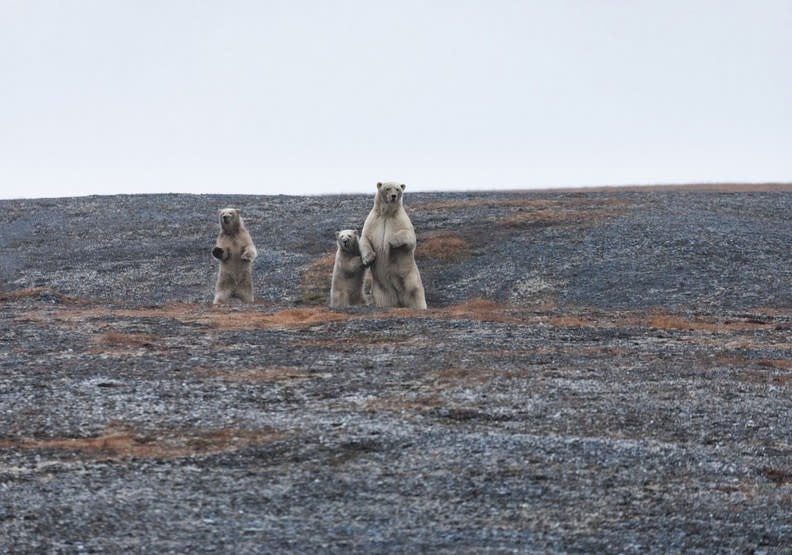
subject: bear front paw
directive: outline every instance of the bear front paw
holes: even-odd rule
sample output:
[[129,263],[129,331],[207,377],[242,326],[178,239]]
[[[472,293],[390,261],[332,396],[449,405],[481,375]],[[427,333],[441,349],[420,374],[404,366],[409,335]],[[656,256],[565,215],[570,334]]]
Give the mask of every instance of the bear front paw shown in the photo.
[[212,250],[212,254],[216,259],[221,260],[223,259],[224,251],[224,249],[220,247],[216,247]]
[[376,257],[375,253],[373,252],[367,252],[361,256],[362,265],[367,267],[371,265],[374,261]]

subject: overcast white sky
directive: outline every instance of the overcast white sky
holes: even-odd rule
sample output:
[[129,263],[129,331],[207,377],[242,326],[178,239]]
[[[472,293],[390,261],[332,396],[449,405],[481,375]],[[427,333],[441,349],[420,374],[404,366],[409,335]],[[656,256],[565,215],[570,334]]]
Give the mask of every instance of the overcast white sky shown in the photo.
[[400,180],[413,190],[476,189],[662,183],[792,181],[792,0],[714,0],[376,1],[0,0],[0,198],[156,192],[287,194],[371,191],[377,180]]

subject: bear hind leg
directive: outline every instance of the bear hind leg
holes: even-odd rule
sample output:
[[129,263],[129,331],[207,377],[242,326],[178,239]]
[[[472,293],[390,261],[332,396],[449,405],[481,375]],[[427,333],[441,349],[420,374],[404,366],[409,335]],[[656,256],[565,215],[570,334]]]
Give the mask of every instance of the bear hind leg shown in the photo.
[[419,276],[412,275],[403,281],[403,288],[399,296],[399,306],[414,309],[426,309],[425,293]]
[[254,299],[252,283],[243,283],[238,286],[235,290],[234,295],[242,301],[246,303],[252,303]]
[[228,289],[217,288],[216,291],[213,302],[215,305],[226,302],[230,299],[231,295],[231,291]]
[[375,306],[384,308],[389,307],[395,307],[399,305],[398,297],[391,291],[383,287],[374,278],[372,285],[371,293]]
[[250,272],[247,272],[241,276],[239,282],[235,284],[233,295],[238,298],[243,302],[248,303],[252,303],[254,299],[252,276]]

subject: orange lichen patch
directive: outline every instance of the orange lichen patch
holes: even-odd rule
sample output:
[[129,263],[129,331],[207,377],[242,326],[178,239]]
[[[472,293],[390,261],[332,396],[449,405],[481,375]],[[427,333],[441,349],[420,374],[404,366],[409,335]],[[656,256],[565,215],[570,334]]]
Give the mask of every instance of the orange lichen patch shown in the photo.
[[477,298],[465,303],[428,311],[431,316],[441,318],[455,318],[481,320],[520,324],[541,324],[560,327],[613,327],[623,323],[624,316],[620,313],[612,314],[600,313],[582,314],[579,309],[575,314],[562,314],[553,303],[546,303],[540,306],[532,305],[529,310],[522,306],[501,304],[488,299]]
[[154,307],[130,309],[109,309],[111,315],[128,317],[133,318],[168,318],[185,321],[192,321],[210,312],[212,307],[202,304],[178,303],[169,303],[160,307]]
[[[43,325],[50,325],[54,323],[70,325],[81,324],[94,319],[98,320],[118,318],[138,319],[143,318],[163,318],[182,322],[203,324],[209,327],[224,330],[269,329],[283,327],[311,326],[328,322],[359,318],[360,316],[333,311],[322,307],[306,307],[290,308],[274,312],[257,310],[257,305],[230,310],[225,307],[208,307],[204,305],[176,304],[162,307],[135,309],[116,309],[109,307],[71,307],[54,310],[47,309],[38,313],[28,313],[18,316],[17,319],[35,321]],[[133,346],[137,343],[155,343],[158,339],[145,335],[110,332],[99,337],[98,344],[124,344]]]
[[[165,305],[161,307],[153,307],[129,309],[120,309],[107,306],[86,304],[37,308],[18,314],[14,319],[30,322],[41,327],[58,326],[64,328],[75,328],[85,329],[86,325],[101,330],[107,326],[105,320],[126,319],[168,319],[184,322],[200,323],[211,310],[209,306],[183,303]],[[137,343],[155,343],[159,340],[153,336],[141,334],[130,334],[112,331],[96,339],[97,345],[120,345],[133,346]]]
[[269,429],[261,430],[241,430],[225,429],[194,431],[170,431],[165,433],[147,434],[137,434],[130,430],[106,430],[102,435],[85,438],[69,438],[34,440],[0,440],[0,448],[15,449],[41,449],[78,450],[91,453],[98,457],[104,457],[113,459],[127,457],[150,458],[183,458],[237,450],[249,446],[269,443],[279,439],[285,435]]
[[780,370],[792,370],[792,360],[786,359],[752,359],[732,354],[724,353],[716,357],[716,362],[730,366],[757,366]]
[[[109,306],[76,304],[48,306],[29,309],[14,316],[17,320],[29,322],[42,326],[76,326],[94,328],[98,334],[95,340],[97,346],[138,348],[161,344],[161,338],[146,334],[130,333],[109,329],[108,321],[120,319],[168,319],[178,322],[203,325],[209,328],[223,330],[241,330],[307,327],[333,322],[366,319],[400,318],[433,319],[461,319],[487,321],[515,324],[542,324],[561,327],[592,327],[596,328],[629,327],[705,332],[713,334],[778,328],[779,319],[766,312],[730,319],[711,317],[692,318],[685,315],[655,311],[650,312],[589,310],[582,306],[565,311],[550,304],[540,308],[501,304],[488,299],[477,298],[461,304],[423,310],[400,308],[382,309],[357,313],[332,310],[322,306],[304,306],[273,310],[263,302],[249,305],[211,307],[205,304],[174,303],[159,307],[120,309]],[[776,343],[779,349],[788,344]]]
[[788,374],[779,374],[768,371],[756,370],[746,370],[741,372],[737,376],[738,380],[746,383],[757,384],[765,384],[786,387],[792,387],[792,375]]
[[538,206],[532,209],[521,208],[495,220],[496,223],[502,226],[515,228],[537,226],[545,226],[563,223],[578,223],[584,225],[591,225],[601,220],[614,217],[623,212],[626,202],[619,199],[564,199],[542,206]]
[[470,253],[470,244],[460,234],[452,232],[433,232],[421,235],[417,238],[418,244],[415,254],[417,260],[439,260],[443,262],[458,262],[467,257]]
[[93,340],[97,343],[103,345],[135,347],[150,347],[156,344],[158,339],[151,335],[132,333],[114,332],[105,333]]
[[483,197],[422,203],[411,206],[411,210],[419,211],[494,208],[507,209],[508,213],[495,219],[492,223],[507,227],[525,227],[550,225],[575,221],[584,224],[615,216],[622,212],[629,202],[624,199],[610,198],[593,198],[589,196],[577,196],[547,199],[543,198],[507,198],[495,199]]
[[543,210],[541,211],[530,211],[513,213],[495,220],[494,223],[504,227],[512,228],[516,228],[536,226],[545,226],[573,221],[582,219],[581,214],[569,211],[553,210]]
[[679,316],[668,314],[650,314],[642,324],[647,327],[659,329],[672,329],[696,331],[721,332],[731,332],[737,330],[747,331],[751,330],[771,328],[775,324],[753,320],[744,319],[717,321],[695,320]]
[[784,359],[765,359],[757,361],[757,364],[761,366],[778,369],[788,370],[792,370],[792,360]]
[[330,322],[365,319],[398,318],[472,319],[523,324],[524,320],[512,315],[508,308],[495,302],[483,299],[475,299],[467,303],[437,309],[421,310],[405,308],[387,308],[374,313],[358,314],[335,311],[322,307],[307,307],[291,308],[273,312],[223,312],[216,310],[198,319],[220,329],[265,329],[281,327],[294,327],[318,325]]
[[30,288],[15,290],[7,292],[0,292],[0,300],[12,300],[26,298],[35,298],[44,295],[50,295],[54,294],[58,295],[60,294],[49,288],[41,287],[37,287],[33,288]]
[[367,401],[363,406],[363,410],[368,411],[375,411],[418,412],[425,410],[441,407],[447,404],[447,401],[438,395],[430,394],[420,394],[416,395],[403,395],[383,397],[378,398]]
[[360,316],[330,310],[323,307],[301,307],[299,308],[291,308],[273,312],[225,312],[218,310],[204,316],[201,321],[208,323],[217,328],[224,330],[237,329],[269,329],[283,327],[313,326],[330,322],[354,319]]
[[701,331],[716,331],[723,326],[713,322],[699,321],[695,321],[682,317],[672,315],[660,314],[655,315],[650,315],[644,322],[640,322],[643,326],[658,329]]
[[432,311],[407,308],[381,308],[379,313],[372,314],[372,318],[391,317],[412,318],[425,317]]
[[0,292],[0,302],[34,298],[57,298],[59,303],[77,304],[85,301],[74,297],[68,296],[52,288],[46,287],[35,287],[3,292]]
[[792,472],[785,470],[770,467],[766,467],[761,470],[762,475],[769,480],[774,482],[779,485],[783,485],[792,484]]
[[302,292],[302,300],[307,304],[327,304],[329,301],[329,295],[335,258],[335,251],[332,251],[311,262],[300,269],[300,288]]
[[164,318],[183,321],[195,321],[212,310],[209,306],[200,304],[178,303],[172,303],[159,307],[153,307],[126,309],[115,308],[96,304],[90,305],[59,307],[48,307],[20,314],[17,318],[35,321],[40,321],[46,324],[53,322],[74,322],[81,323],[91,320],[100,320],[110,318],[128,318],[132,319],[151,318]]
[[[434,309],[428,310],[426,315],[433,318],[444,319],[465,319],[489,321],[508,323],[525,323],[522,319],[518,318],[511,314],[508,308],[493,301],[479,298],[468,302],[439,309]],[[422,315],[420,311],[415,315]]]

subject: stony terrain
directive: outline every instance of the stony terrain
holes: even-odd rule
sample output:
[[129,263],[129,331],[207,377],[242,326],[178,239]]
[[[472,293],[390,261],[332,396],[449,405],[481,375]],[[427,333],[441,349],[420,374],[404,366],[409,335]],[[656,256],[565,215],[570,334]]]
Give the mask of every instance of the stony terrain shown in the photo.
[[[336,229],[361,226],[372,202],[370,195],[314,197],[152,195],[0,201],[0,552],[261,552],[791,552],[792,525],[792,186],[766,186],[459,193],[406,193],[405,202],[418,234],[418,258],[430,310],[326,309]],[[260,254],[254,266],[256,304],[210,307],[216,266],[210,254],[217,231],[216,210],[227,205],[240,206]]]

